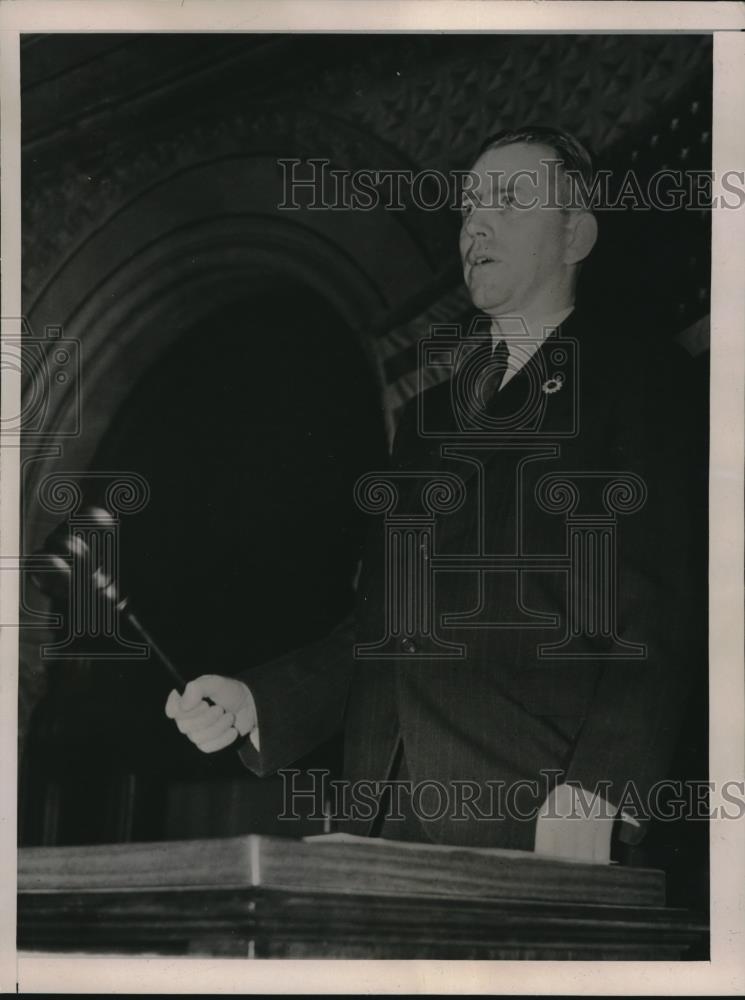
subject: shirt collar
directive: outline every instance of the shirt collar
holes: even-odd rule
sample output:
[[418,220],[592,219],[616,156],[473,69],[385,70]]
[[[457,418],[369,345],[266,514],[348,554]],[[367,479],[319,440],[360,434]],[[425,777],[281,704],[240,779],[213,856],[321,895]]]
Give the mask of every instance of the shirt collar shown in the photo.
[[500,341],[505,341],[508,349],[507,369],[502,380],[502,387],[526,364],[548,336],[570,315],[574,308],[573,304],[565,309],[532,317],[528,315],[499,317],[492,319],[491,328],[492,352]]

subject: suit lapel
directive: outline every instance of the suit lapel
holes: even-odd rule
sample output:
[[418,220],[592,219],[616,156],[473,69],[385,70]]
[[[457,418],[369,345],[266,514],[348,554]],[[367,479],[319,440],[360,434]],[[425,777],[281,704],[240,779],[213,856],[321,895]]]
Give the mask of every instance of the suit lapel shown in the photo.
[[[563,324],[549,335],[521,369],[477,412],[464,407],[462,386],[457,385],[458,373],[422,394],[418,400],[418,421],[416,435],[403,459],[403,467],[434,474],[441,472],[455,473],[466,481],[473,475],[477,465],[450,457],[453,451],[467,450],[474,445],[484,464],[497,462],[507,443],[557,441],[573,436],[578,428],[579,372],[578,334],[583,322],[576,308]],[[475,344],[490,343],[490,321],[487,317],[472,326],[470,338]]]

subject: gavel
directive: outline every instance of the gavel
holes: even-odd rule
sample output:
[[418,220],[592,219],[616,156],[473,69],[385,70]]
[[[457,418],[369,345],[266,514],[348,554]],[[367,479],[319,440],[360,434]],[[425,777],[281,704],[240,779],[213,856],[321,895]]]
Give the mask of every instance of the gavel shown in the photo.
[[[56,603],[64,602],[72,591],[73,563],[84,576],[89,575],[88,583],[91,587],[101,592],[106,600],[112,603],[116,613],[149,648],[160,663],[169,673],[182,694],[187,682],[135,613],[129,598],[120,594],[116,582],[109,577],[102,566],[94,558],[88,545],[80,536],[71,534],[68,523],[63,521],[48,537],[43,547],[36,555],[35,562],[42,572],[32,572],[32,578],[36,586]],[[103,527],[110,527],[115,523],[112,515],[106,509],[88,504],[78,512],[88,520]]]

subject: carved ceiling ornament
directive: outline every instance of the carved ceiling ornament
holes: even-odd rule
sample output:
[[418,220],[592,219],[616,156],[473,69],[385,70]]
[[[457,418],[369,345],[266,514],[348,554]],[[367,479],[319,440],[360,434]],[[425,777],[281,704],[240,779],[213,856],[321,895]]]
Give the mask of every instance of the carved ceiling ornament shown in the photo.
[[691,75],[709,64],[711,39],[706,36],[617,35],[506,35],[399,37],[369,53],[369,63],[359,62],[350,67],[331,67],[308,91],[307,99],[320,104],[335,94],[339,113],[363,122],[371,132],[384,137],[421,167],[465,167],[485,136],[501,128],[529,122],[562,125],[601,152],[665,104]]
[[[506,125],[525,120],[556,122],[571,129],[600,151],[615,142],[660,107],[691,74],[706,64],[711,40],[703,36],[495,35],[487,36],[395,36],[364,40],[360,60],[328,69],[282,103],[246,102],[245,95],[225,93],[219,105],[206,103],[189,108],[189,119],[163,121],[164,133],[145,139],[139,134],[118,134],[93,155],[58,160],[52,169],[29,184],[24,205],[24,293],[33,297],[58,263],[92,229],[100,225],[135,194],[184,167],[207,158],[251,152],[300,157],[322,156],[344,169],[434,168],[444,170],[466,166],[484,135]],[[449,229],[443,213],[406,211],[400,221],[429,244],[438,263],[446,258]]]
[[[60,163],[55,171],[27,186],[28,195],[23,204],[23,281],[25,309],[29,312],[42,289],[89,234],[105,225],[116,213],[147,190],[196,165],[228,157],[256,155],[305,159],[313,157],[328,159],[333,169],[404,169],[408,166],[395,151],[352,124],[313,110],[261,105],[221,118],[196,117],[188,126],[181,123],[169,133],[144,141],[138,135],[116,136],[89,167],[72,160]],[[394,213],[397,223],[419,241],[425,254],[432,240],[434,229],[441,230],[434,213],[410,211]]]

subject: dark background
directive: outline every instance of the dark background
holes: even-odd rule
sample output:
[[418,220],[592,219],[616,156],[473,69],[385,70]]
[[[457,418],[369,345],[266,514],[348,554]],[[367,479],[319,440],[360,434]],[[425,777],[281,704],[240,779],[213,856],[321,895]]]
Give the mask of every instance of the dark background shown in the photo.
[[[122,581],[150,628],[187,675],[243,669],[324,634],[350,607],[360,536],[350,489],[359,472],[379,464],[399,407],[412,392],[417,341],[433,318],[454,323],[468,314],[459,275],[456,212],[422,212],[281,214],[277,157],[326,157],[336,169],[468,168],[485,134],[527,122],[559,125],[577,133],[619,177],[632,166],[642,178],[661,168],[710,169],[712,44],[709,36],[440,36],[36,35],[22,40],[23,226],[24,310],[35,338],[55,323],[82,346],[81,431],[50,452],[48,439],[27,438],[24,455],[24,547],[35,552],[56,522],[38,503],[37,485],[49,471],[136,470],[151,484],[151,500],[139,514],[121,518]],[[21,842],[78,843],[284,830],[276,823],[279,781],[254,779],[229,752],[206,759],[180,737],[161,711],[171,683],[154,665],[79,659],[53,663],[40,658],[42,598],[27,584],[21,671]],[[706,211],[646,212],[600,213],[600,242],[582,277],[580,295],[605,314],[623,315],[656,338],[677,338],[697,359],[702,395],[692,402],[706,419],[710,222]],[[671,873],[671,900],[706,905],[706,831],[703,822],[656,827],[633,860],[665,865]],[[706,778],[706,680],[704,664],[672,776]],[[50,432],[63,433],[71,418],[68,397],[52,399]],[[303,764],[339,768],[337,740]]]

